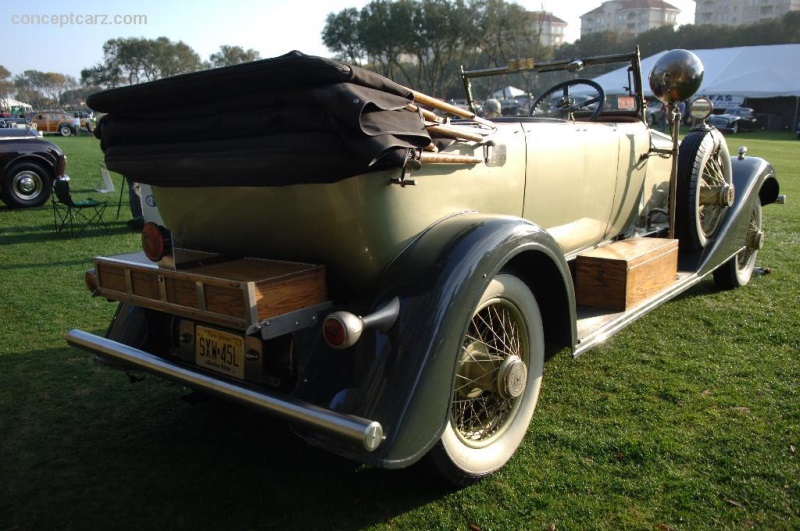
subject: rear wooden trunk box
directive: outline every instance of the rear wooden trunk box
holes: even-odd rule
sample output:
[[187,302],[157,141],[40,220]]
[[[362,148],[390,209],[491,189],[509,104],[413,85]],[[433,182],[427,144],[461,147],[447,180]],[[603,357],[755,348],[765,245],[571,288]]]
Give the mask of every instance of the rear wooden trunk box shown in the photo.
[[117,257],[95,258],[95,265],[99,282],[97,294],[105,297],[241,330],[273,317],[325,302],[327,298],[325,270],[321,265],[247,258],[205,262],[201,261],[178,270],[163,269],[146,259],[141,252]]
[[606,245],[578,256],[576,263],[576,296],[578,304],[624,312],[660,292],[675,281],[677,275],[678,241],[673,239],[653,238],[633,238]]

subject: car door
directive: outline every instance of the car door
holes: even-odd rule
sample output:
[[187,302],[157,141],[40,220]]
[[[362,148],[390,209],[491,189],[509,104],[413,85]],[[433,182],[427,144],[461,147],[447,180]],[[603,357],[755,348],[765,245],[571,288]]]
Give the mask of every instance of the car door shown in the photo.
[[[637,121],[617,124],[619,143],[616,186],[606,237],[611,238],[628,231],[635,224],[643,198],[652,194],[654,190],[645,190],[645,178],[647,173],[648,163],[647,155],[650,149],[650,133],[644,123]],[[655,183],[654,187],[658,187],[662,183]]]
[[50,133],[54,133],[58,132],[58,125],[60,121],[59,119],[60,117],[59,115],[50,113],[46,115],[47,132]]
[[603,240],[606,236],[617,190],[620,134],[617,124],[609,123],[563,121],[546,119],[530,121],[524,125],[527,143],[526,183],[523,216],[547,230],[556,240],[566,255],[590,247]]

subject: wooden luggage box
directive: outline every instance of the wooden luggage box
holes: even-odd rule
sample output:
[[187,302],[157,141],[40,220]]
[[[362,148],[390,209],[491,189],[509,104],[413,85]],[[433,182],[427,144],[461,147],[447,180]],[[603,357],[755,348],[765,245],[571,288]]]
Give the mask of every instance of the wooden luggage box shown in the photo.
[[324,266],[291,262],[247,258],[235,259],[222,259],[216,256],[196,261],[177,269],[162,268],[147,259],[143,253],[132,253],[127,255],[95,259],[98,284],[97,295],[182,316],[245,331],[251,326],[264,320],[325,302],[327,294]]
[[663,290],[676,280],[678,256],[678,240],[658,238],[632,238],[607,245],[579,255],[576,262],[576,292],[577,304],[619,311],[626,311]]

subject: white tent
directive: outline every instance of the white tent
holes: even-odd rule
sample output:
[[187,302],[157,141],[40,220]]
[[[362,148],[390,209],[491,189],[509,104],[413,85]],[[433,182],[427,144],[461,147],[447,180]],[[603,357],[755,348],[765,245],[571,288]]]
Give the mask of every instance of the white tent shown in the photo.
[[0,103],[1,103],[9,108],[14,107],[21,107],[27,109],[32,109],[32,105],[28,104],[12,98],[8,97],[0,97]]
[[491,94],[491,98],[512,98],[525,95],[525,91],[512,86],[507,86],[499,90],[498,90]]
[[[800,65],[800,44],[786,44],[714,49],[692,50],[704,64],[704,77],[697,94],[706,96],[725,95],[753,98],[800,97],[800,77],[797,73],[797,65]],[[595,78],[609,93],[623,93],[628,83],[627,68],[622,68]],[[652,96],[647,77],[653,65],[666,51],[642,60],[645,96]]]

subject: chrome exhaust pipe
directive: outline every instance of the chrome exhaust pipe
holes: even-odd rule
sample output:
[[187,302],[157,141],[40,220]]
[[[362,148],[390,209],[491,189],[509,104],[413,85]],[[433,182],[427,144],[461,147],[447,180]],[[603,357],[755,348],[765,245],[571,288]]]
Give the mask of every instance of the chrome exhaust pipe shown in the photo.
[[206,375],[171,363],[144,351],[118,342],[79,330],[70,330],[66,336],[66,341],[71,345],[114,360],[136,369],[143,370],[197,389],[251,406],[271,414],[352,442],[361,444],[366,451],[376,450],[384,439],[382,427],[379,422],[332,411],[289,396],[275,395],[265,392],[259,392],[225,381],[218,380]]

